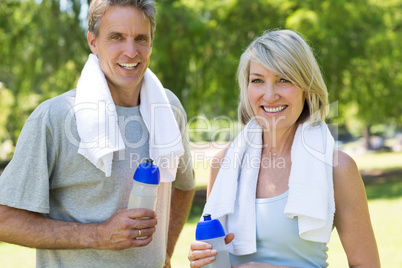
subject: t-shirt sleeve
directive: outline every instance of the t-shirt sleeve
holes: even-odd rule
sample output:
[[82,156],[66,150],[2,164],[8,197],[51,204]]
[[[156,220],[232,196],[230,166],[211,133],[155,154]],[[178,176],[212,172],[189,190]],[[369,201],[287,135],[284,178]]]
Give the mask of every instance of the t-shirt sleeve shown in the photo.
[[15,150],[14,155],[12,159],[5,169],[0,178],[0,204],[21,209],[42,213],[49,213],[49,177],[54,161],[54,146],[52,146],[52,137],[46,120],[48,114],[35,111],[26,122],[19,137]]
[[191,153],[187,135],[187,128],[188,127],[184,126],[184,134],[182,131],[182,140],[184,149],[184,153],[182,157],[180,159],[177,172],[175,181],[173,183],[173,187],[180,190],[189,190],[194,189],[195,185]]
[[193,171],[192,160],[187,129],[187,119],[185,111],[177,97],[170,91],[166,90],[167,95],[172,107],[174,115],[178,124],[182,137],[182,141],[184,149],[184,153],[179,162],[178,169],[176,175],[175,181],[173,181],[172,186],[177,189],[182,190],[190,190],[195,188],[195,184]]

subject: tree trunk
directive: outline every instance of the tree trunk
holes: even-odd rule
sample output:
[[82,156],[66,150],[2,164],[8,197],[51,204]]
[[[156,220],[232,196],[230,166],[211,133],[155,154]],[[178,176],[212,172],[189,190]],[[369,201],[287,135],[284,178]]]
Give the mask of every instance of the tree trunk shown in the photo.
[[370,143],[371,131],[370,132],[371,126],[370,125],[366,126],[363,130],[363,136],[365,143],[365,147],[367,150],[371,150],[372,148]]

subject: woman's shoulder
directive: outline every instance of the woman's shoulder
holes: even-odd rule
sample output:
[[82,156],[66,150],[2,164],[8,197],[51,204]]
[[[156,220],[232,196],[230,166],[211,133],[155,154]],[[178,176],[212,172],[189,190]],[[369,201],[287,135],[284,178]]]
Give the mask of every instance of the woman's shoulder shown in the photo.
[[209,196],[209,194],[215,181],[223,162],[226,154],[227,148],[228,150],[229,144],[228,146],[222,149],[215,154],[212,158],[210,162],[210,174],[207,189],[207,196]]
[[220,150],[212,157],[211,162],[211,163],[213,162],[218,164],[220,165],[216,168],[219,168],[221,164],[221,162],[225,156],[227,150],[229,146],[226,147]]
[[224,160],[228,147],[225,147],[216,153],[212,158],[210,164],[211,171],[211,175],[215,175],[213,179],[215,180],[216,178],[216,176]]
[[344,152],[340,150],[334,150],[334,157],[333,176],[335,188],[346,188],[354,185],[362,181],[360,173],[357,165],[355,161],[351,156]]
[[342,174],[352,171],[357,170],[357,165],[355,161],[351,156],[344,152],[340,150],[335,150],[334,153],[334,162],[333,160],[334,168],[334,172]]

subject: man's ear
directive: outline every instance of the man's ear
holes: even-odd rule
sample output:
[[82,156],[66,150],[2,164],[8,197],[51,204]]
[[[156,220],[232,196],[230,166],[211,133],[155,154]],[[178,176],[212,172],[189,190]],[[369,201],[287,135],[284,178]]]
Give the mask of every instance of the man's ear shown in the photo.
[[153,44],[153,40],[151,40],[150,49],[150,54],[152,54]]
[[87,39],[89,47],[92,52],[92,53],[97,54],[98,54],[96,39],[95,34],[94,34],[89,31],[88,31],[87,35]]

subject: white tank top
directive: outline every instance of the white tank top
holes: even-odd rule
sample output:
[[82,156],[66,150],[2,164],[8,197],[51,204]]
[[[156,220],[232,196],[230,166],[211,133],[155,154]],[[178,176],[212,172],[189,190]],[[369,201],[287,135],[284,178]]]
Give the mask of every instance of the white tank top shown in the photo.
[[287,202],[288,190],[284,194],[270,198],[264,198],[256,199],[256,224],[257,252],[249,255],[238,256],[230,255],[231,265],[237,265],[252,262],[260,262],[286,266],[309,268],[310,267],[327,267],[327,247],[325,243],[314,242],[301,239],[298,232],[298,222],[297,217],[290,219],[284,215],[284,210]]

